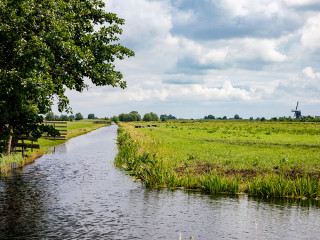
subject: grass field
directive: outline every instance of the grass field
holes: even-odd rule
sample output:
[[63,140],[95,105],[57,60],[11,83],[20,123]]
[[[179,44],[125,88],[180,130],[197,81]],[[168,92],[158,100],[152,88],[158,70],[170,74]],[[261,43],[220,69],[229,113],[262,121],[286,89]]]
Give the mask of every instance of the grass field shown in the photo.
[[[173,121],[171,122],[157,122],[158,127],[144,128],[134,128],[135,125],[141,125],[141,123],[122,124],[118,141],[120,150],[116,163],[121,167],[128,170],[150,186],[195,188],[213,192],[220,192],[235,193],[246,192],[250,194],[279,197],[310,197],[315,198],[320,197],[320,123],[300,123],[241,121]],[[121,148],[126,145],[125,140],[130,146],[124,151],[133,152],[127,156],[122,156]],[[220,190],[209,189],[210,181],[215,183]],[[156,177],[151,173],[156,170]],[[138,162],[138,166],[134,166],[134,162]]]
[[[29,163],[33,162],[36,158],[40,156],[44,153],[49,153],[51,148],[51,147],[59,145],[65,143],[69,139],[89,132],[107,125],[104,121],[100,122],[96,120],[90,120],[84,119],[86,120],[75,121],[67,123],[67,133],[66,140],[49,140],[42,138],[38,139],[38,142],[33,142],[40,145],[40,150],[34,150],[34,152],[27,152],[27,156],[23,158],[20,153],[9,155],[11,156],[4,156],[0,157],[0,173],[6,172],[10,170],[9,163],[12,162],[17,162],[19,167],[21,167]],[[29,143],[26,140],[25,143]]]

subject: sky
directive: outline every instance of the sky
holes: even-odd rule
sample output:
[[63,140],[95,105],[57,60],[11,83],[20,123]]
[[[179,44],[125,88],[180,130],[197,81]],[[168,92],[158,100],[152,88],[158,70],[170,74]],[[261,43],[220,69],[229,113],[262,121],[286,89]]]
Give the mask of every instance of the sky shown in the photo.
[[137,110],[142,116],[149,111],[159,114],[171,114],[179,118],[202,118],[207,115],[232,118],[237,113],[243,118],[293,116],[291,109],[295,108],[298,101],[302,115],[320,115],[320,0],[165,0],[106,0],[106,11],[115,13],[126,20],[121,37],[120,43],[135,52],[135,57],[116,62],[116,67],[124,76],[127,86],[125,90],[119,88],[90,86],[89,90],[81,93],[67,91],[74,113],[80,112],[85,116],[91,112],[100,117],[108,117]]

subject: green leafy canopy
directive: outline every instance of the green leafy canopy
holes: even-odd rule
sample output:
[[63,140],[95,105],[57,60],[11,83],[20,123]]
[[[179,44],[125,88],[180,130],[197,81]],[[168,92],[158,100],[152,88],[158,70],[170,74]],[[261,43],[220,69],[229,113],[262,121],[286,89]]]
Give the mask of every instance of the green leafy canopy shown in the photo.
[[134,56],[134,52],[118,43],[122,30],[119,26],[124,24],[124,20],[118,17],[113,13],[106,12],[104,2],[100,0],[0,0],[0,7],[0,129],[9,124],[15,128],[23,128],[28,129],[27,124],[35,125],[43,120],[38,115],[50,111],[54,98],[57,97],[59,111],[69,111],[69,101],[65,93],[66,89],[81,91],[87,88],[83,78],[89,78],[92,83],[98,86],[109,86],[125,88],[126,84],[121,73],[115,69],[114,60]]

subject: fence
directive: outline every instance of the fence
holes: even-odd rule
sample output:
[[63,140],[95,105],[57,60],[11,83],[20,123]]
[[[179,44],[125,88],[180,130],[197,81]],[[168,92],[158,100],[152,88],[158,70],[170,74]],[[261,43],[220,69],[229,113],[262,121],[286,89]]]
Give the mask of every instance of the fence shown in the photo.
[[67,135],[67,122],[57,121],[45,121],[44,124],[48,125],[52,125],[55,129],[59,131],[60,135],[55,137],[49,136],[46,134],[45,133],[42,137],[46,139],[53,140],[65,140]]
[[[34,142],[37,142],[37,139],[33,138],[34,137],[27,136],[23,134],[17,134],[12,137],[11,148],[11,152],[21,152],[23,157],[26,151],[27,152],[29,151],[26,149],[31,149],[31,151],[32,153],[34,149],[40,149],[40,148],[39,144],[34,144]],[[5,142],[1,142],[0,145],[4,146],[5,144]],[[29,142],[24,142],[27,141]]]
[[[30,149],[32,153],[34,149],[40,149],[40,148],[39,144],[35,144],[33,143],[38,141],[34,138],[33,137],[27,136],[24,134],[14,134],[12,138],[11,148],[11,152],[21,152],[23,157],[24,156],[26,151],[27,153],[29,148]],[[46,134],[45,133],[42,137],[49,140],[65,140],[67,135],[67,122],[53,121],[47,121],[43,123],[45,124],[52,125],[57,130],[59,130],[60,136],[53,137]],[[5,141],[0,141],[0,146],[4,146],[5,145]]]

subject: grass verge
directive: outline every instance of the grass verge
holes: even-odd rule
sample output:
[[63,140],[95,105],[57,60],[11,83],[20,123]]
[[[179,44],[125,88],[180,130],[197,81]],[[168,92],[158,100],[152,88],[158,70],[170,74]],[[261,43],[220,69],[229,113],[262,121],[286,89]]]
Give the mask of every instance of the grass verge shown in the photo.
[[[134,128],[134,124],[127,124],[121,123],[118,132],[118,154],[115,160],[115,165],[126,171],[138,181],[143,181],[147,186],[159,187],[193,189],[205,191],[214,194],[220,193],[231,194],[238,194],[245,193],[252,195],[268,197],[307,198],[320,199],[319,147],[317,134],[320,132],[319,125],[296,124],[295,126],[289,125],[270,125],[262,123],[210,122],[175,122],[173,123],[157,123],[158,128]],[[269,136],[274,134],[274,140]]]

